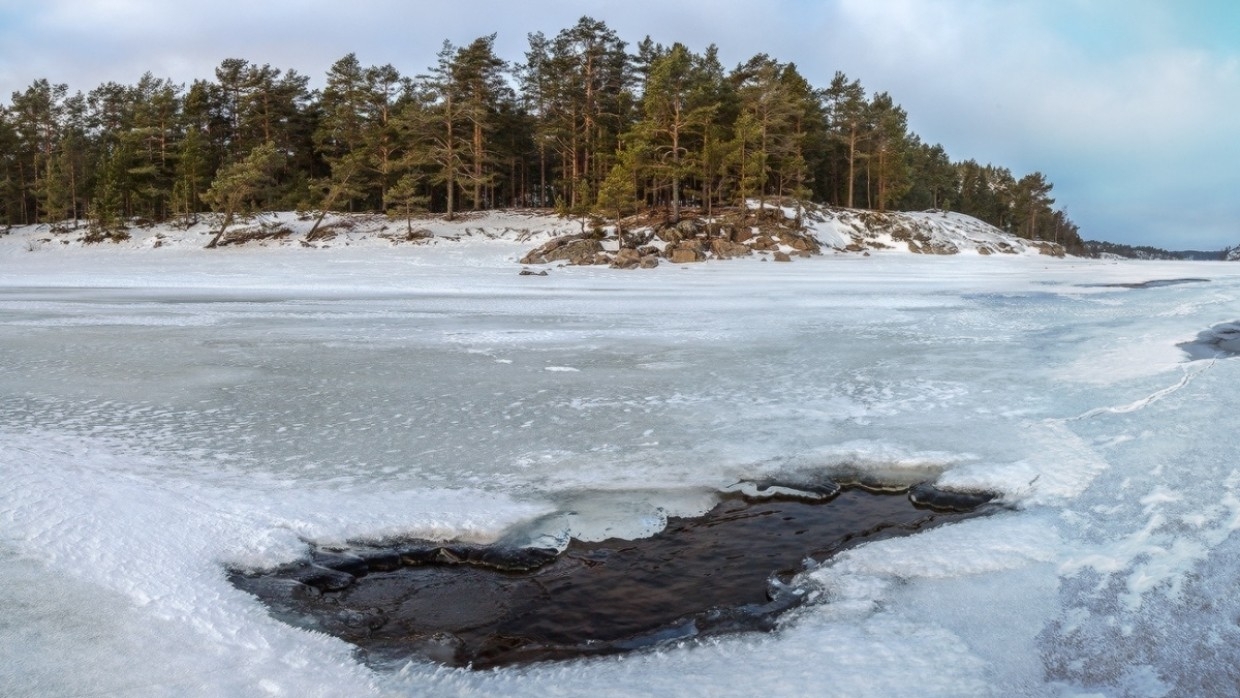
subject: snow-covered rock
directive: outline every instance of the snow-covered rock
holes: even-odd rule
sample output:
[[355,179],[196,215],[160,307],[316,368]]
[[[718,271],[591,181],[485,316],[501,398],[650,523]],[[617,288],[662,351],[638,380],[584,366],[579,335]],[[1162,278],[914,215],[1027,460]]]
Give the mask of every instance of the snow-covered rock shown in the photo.
[[918,212],[882,212],[854,209],[825,207],[807,211],[806,222],[822,244],[842,251],[880,250],[889,249],[925,254],[1045,254],[1061,257],[1065,254],[1063,246],[1051,242],[1026,240],[1007,233],[974,217],[959,213],[935,210]]

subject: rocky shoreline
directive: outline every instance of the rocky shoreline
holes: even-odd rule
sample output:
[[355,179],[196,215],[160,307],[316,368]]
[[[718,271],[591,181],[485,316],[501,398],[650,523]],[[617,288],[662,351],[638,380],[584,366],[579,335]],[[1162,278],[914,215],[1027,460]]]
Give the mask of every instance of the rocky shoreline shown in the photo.
[[566,265],[607,265],[613,268],[626,269],[657,267],[661,261],[677,264],[697,263],[711,259],[725,259],[768,254],[773,261],[790,262],[794,256],[806,257],[822,254],[822,245],[809,230],[791,225],[786,221],[769,216],[760,216],[751,221],[707,220],[691,218],[608,239],[603,230],[557,236],[521,257],[521,264],[534,265],[560,263]]

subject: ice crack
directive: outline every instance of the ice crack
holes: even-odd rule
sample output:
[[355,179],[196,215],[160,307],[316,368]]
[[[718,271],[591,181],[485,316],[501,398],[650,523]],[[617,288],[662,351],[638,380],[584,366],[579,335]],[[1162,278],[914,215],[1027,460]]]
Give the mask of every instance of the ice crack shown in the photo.
[[1184,368],[1184,374],[1178,382],[1128,404],[1095,408],[1075,417],[1069,418],[1065,421],[1079,421],[1105,414],[1125,414],[1139,411],[1177,392],[1190,384],[1198,375],[1214,366],[1217,360],[1213,359],[1196,369]]

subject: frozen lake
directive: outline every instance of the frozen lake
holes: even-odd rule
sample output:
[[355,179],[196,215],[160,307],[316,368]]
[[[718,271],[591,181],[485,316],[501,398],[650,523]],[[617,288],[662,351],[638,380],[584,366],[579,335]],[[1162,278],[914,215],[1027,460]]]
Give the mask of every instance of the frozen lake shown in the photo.
[[[1197,695],[1233,693],[1240,675],[1240,536],[1240,446],[1235,438],[1240,362],[1176,347],[1217,323],[1240,319],[1240,266],[1218,263],[1123,263],[1019,257],[828,256],[778,265],[751,259],[631,272],[594,268],[552,269],[548,277],[521,277],[511,260],[527,247],[497,240],[390,250],[76,250],[0,253],[0,582],[0,694],[12,696],[790,695]],[[225,566],[269,567],[304,554],[306,544],[410,536],[488,542],[503,536],[547,540],[650,535],[671,515],[700,514],[733,482],[781,473],[842,469],[998,491],[1013,510],[850,551],[797,579],[818,600],[784,618],[774,634],[732,636],[622,656],[474,673],[416,661],[393,674],[358,664],[343,641],[283,625],[226,580]],[[1207,280],[1141,289],[1098,285],[1190,277]]]

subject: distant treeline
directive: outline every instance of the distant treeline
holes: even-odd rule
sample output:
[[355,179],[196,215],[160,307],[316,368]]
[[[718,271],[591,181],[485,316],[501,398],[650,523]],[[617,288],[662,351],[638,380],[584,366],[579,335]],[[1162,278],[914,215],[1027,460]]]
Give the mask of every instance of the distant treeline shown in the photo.
[[1230,251],[1227,249],[1210,251],[1196,250],[1171,251],[1151,246],[1136,246],[1100,241],[1084,241],[1084,248],[1090,257],[1099,257],[1106,254],[1133,259],[1158,260],[1177,260],[1210,261],[1227,259]]
[[0,108],[0,221],[10,224],[85,222],[105,231],[133,218],[161,221],[213,210],[232,215],[248,208],[446,213],[501,207],[557,207],[565,213],[613,218],[637,211],[661,211],[674,220],[689,206],[708,213],[752,198],[779,197],[879,210],[948,209],[970,214],[1023,237],[1053,240],[1081,249],[1077,228],[1048,196],[1053,186],[1039,171],[1017,178],[1004,167],[952,161],[941,146],[928,144],[908,129],[906,112],[886,92],[871,93],[839,72],[827,87],[813,87],[794,66],[761,53],[728,71],[712,46],[702,52],[643,40],[633,50],[602,22],[584,18],[553,36],[532,33],[522,62],[511,63],[494,54],[494,34],[459,47],[446,42],[430,67],[412,76],[390,65],[364,67],[352,53],[332,65],[322,90],[310,90],[308,76],[239,59],[225,59],[210,78],[185,85],[146,74],[134,86],[109,82],[84,94],[40,78]]

